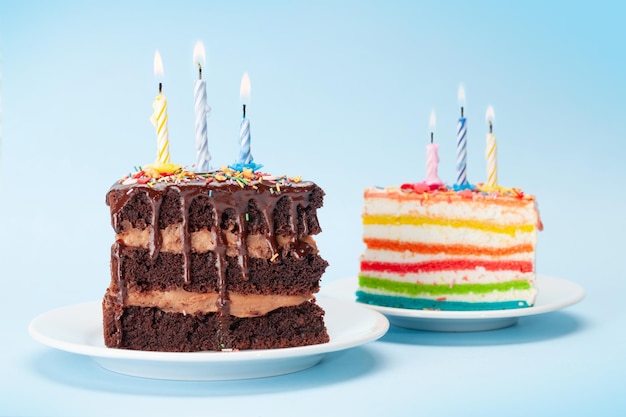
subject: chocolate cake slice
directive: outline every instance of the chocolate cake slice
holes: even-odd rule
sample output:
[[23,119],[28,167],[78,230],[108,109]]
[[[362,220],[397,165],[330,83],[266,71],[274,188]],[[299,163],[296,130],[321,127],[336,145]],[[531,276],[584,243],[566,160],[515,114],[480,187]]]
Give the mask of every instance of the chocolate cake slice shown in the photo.
[[314,183],[294,178],[272,176],[248,170],[238,171],[227,168],[207,174],[194,174],[179,167],[171,172],[140,171],[112,186],[106,197],[116,238],[111,250],[111,281],[103,300],[104,339],[107,347],[143,350],[180,352],[233,349],[267,349],[301,346],[329,342],[324,322],[324,311],[315,302],[314,294],[319,290],[320,280],[328,264],[319,254],[313,236],[321,232],[316,210],[323,205],[324,191]]

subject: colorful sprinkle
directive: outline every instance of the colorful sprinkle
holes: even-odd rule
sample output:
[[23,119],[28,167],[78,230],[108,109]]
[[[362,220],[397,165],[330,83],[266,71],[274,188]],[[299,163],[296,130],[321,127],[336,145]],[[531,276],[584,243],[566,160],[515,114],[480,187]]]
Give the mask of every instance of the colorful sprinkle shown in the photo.
[[[187,169],[182,166],[170,163],[141,166],[134,166],[135,172],[123,176],[119,183],[124,185],[143,184],[153,186],[159,183],[174,183],[178,184],[201,180],[208,184],[213,183],[229,183],[238,185],[243,188],[250,187],[257,190],[259,184],[264,183],[270,186],[270,193],[280,193],[281,187],[292,186],[302,181],[301,176],[289,177],[287,175],[277,176],[257,171],[262,165],[248,166],[224,166],[215,171],[207,173],[196,173]],[[209,196],[212,197],[213,191],[209,190]]]
[[[449,194],[447,195],[457,194],[466,198],[471,198],[475,195],[487,196],[495,199],[502,196],[511,197],[517,197],[521,199],[525,198],[523,191],[517,188],[508,188],[500,186],[488,186],[482,183],[458,185],[459,184],[450,185],[426,184],[424,181],[419,183],[406,183],[399,186],[400,190],[407,193],[413,193],[422,194],[426,199],[428,195],[439,194]],[[376,189],[383,190],[387,188],[375,186]]]

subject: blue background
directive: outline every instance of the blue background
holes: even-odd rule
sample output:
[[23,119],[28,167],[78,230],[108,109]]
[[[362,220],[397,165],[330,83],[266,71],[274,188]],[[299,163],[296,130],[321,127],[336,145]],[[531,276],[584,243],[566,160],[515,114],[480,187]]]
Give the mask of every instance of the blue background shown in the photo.
[[[119,410],[134,403],[170,414],[184,405],[188,414],[231,408],[234,413],[266,415],[278,397],[292,404],[316,404],[316,408],[298,410],[304,414],[332,413],[331,400],[348,402],[355,412],[373,413],[395,383],[404,396],[382,409],[394,416],[411,406],[431,413],[500,414],[601,412],[604,416],[626,409],[621,387],[626,382],[623,250],[626,225],[621,187],[625,148],[626,83],[624,53],[626,7],[620,2],[505,2],[341,1],[82,2],[0,1],[0,281],[0,322],[4,332],[0,363],[0,415],[68,415],[105,412],[105,405]],[[494,106],[500,185],[518,187],[537,196],[545,231],[539,234],[538,273],[562,277],[585,286],[587,298],[575,307],[503,331],[475,334],[461,340],[449,335],[393,330],[381,341],[335,357],[309,371],[290,376],[222,385],[146,381],[109,374],[85,359],[51,351],[30,339],[25,329],[33,317],[52,308],[101,298],[109,280],[109,250],[113,236],[104,196],[110,185],[136,165],[154,162],[157,138],[149,119],[157,89],[152,70],[154,51],[160,50],[165,68],[164,91],[168,99],[171,160],[187,166],[195,162],[193,83],[198,74],[191,55],[196,40],[203,41],[208,55],[204,73],[211,112],[208,127],[213,166],[235,162],[240,119],[239,84],[244,70],[251,76],[252,155],[265,171],[313,179],[328,193],[319,217],[324,231],[317,239],[322,254],[330,263],[323,283],[357,275],[362,248],[360,214],[364,187],[424,180],[430,110],[437,111],[435,141],[440,144],[439,175],[445,182],[454,183],[458,85],[465,85],[468,126],[468,179],[477,183],[486,180],[485,143],[487,105]],[[375,359],[393,351],[396,359],[414,354],[415,371],[389,368]],[[472,356],[497,358],[474,369],[460,359]],[[364,358],[376,364],[374,372],[353,371]],[[375,388],[384,390],[380,397],[363,402]],[[451,393],[460,403],[449,403],[441,391]],[[506,379],[507,365],[520,379]],[[112,387],[135,386],[123,393]],[[336,368],[346,366],[345,378]]]

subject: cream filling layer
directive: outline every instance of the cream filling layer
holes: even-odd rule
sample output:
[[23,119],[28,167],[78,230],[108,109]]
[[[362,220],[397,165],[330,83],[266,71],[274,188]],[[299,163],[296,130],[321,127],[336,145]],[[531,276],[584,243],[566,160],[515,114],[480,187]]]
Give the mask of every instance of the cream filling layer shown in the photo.
[[[127,293],[126,306],[155,307],[167,312],[187,314],[210,313],[217,312],[218,293],[196,293],[178,289],[166,291],[149,291],[145,292],[131,291]],[[307,301],[314,299],[314,295],[245,295],[234,293],[229,293],[228,297],[230,301],[230,315],[242,318],[257,317],[282,307],[295,306]]]
[[406,242],[415,242],[431,244],[461,244],[465,242],[472,242],[473,245],[479,245],[489,247],[509,247],[524,244],[536,245],[536,231],[528,232],[519,232],[514,235],[484,231],[470,228],[456,227],[448,227],[436,225],[386,225],[371,224],[363,226],[363,239],[375,239],[394,240]]
[[413,273],[398,274],[393,272],[360,270],[359,275],[377,278],[387,279],[392,281],[433,285],[441,285],[452,286],[465,283],[487,284],[498,283],[521,280],[528,280],[532,285],[536,274],[532,272],[524,273],[517,271],[488,271],[483,268],[477,268],[472,270],[444,271]]
[[512,261],[519,261],[534,262],[535,257],[533,253],[526,252],[520,253],[516,253],[498,256],[490,255],[473,255],[475,254],[449,255],[444,253],[432,254],[423,254],[407,251],[398,251],[384,250],[366,249],[361,258],[362,261],[384,262],[397,263],[418,263],[432,261],[450,260],[451,261],[459,260],[476,261],[497,261],[501,262]]
[[[167,253],[174,253],[179,254],[183,252],[182,229],[182,224],[175,224],[158,231],[161,235],[161,251]],[[116,234],[116,240],[122,242],[125,246],[148,249],[150,241],[150,228],[140,229],[131,227],[128,223],[123,232]],[[190,233],[190,246],[192,251],[196,253],[204,253],[215,249],[217,240],[215,232],[204,229]],[[266,237],[260,234],[247,235],[246,244],[248,257],[270,259],[272,255],[271,245]],[[229,256],[238,256],[238,246],[237,235],[227,230],[223,230],[224,238],[228,246],[226,253]],[[304,242],[317,251],[316,243],[311,235],[301,236],[300,241]],[[281,248],[291,243],[291,238],[284,236],[276,236],[277,244]]]
[[[127,246],[148,249],[150,238],[150,228],[139,229],[137,228],[127,227],[124,231],[116,235],[116,240],[121,241]],[[161,249],[163,252],[182,253],[183,244],[181,240],[181,224],[171,225],[166,228],[159,231],[161,235]],[[194,252],[201,253],[215,249],[216,238],[215,233],[205,229],[190,233],[190,241],[191,247]]]

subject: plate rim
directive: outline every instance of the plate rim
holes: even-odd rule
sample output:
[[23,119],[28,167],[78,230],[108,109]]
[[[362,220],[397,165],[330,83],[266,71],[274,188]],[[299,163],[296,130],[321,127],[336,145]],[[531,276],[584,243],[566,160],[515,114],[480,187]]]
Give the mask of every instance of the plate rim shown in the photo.
[[[379,306],[358,302],[355,295],[352,302],[379,312],[387,316],[403,318],[443,320],[489,320],[509,318],[516,318],[547,313],[565,308],[582,301],[587,294],[581,285],[565,279],[549,275],[536,274],[536,283],[538,293],[537,300],[540,301],[542,287],[545,291],[549,285],[560,286],[569,290],[568,296],[558,301],[546,304],[535,305],[530,307],[516,309],[500,310],[458,311],[430,310],[407,309]],[[341,290],[341,286],[347,286],[348,281],[353,283],[353,294],[356,290],[358,277],[355,276],[334,281],[325,287],[324,295],[331,296],[338,296],[342,299],[346,299],[348,294],[332,294],[337,292],[336,286]]]
[[[38,315],[31,320],[28,327],[28,331],[32,338],[46,346],[59,350],[94,358],[100,358],[136,361],[193,363],[227,363],[292,359],[327,354],[353,348],[379,339],[388,331],[390,324],[386,316],[381,313],[358,304],[348,302],[324,295],[317,295],[316,300],[324,309],[324,304],[331,303],[339,303],[345,308],[355,309],[353,314],[359,314],[360,318],[372,313],[367,324],[368,331],[345,340],[333,341],[332,334],[329,342],[321,344],[287,348],[232,351],[171,352],[143,351],[124,349],[111,348],[64,340],[60,340],[41,330],[41,326],[43,322],[68,311],[95,308],[101,309],[101,301],[89,301],[51,309]],[[91,332],[102,331],[102,324],[91,323]],[[327,312],[324,320],[328,320]]]

